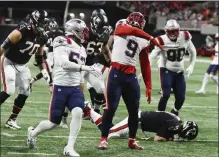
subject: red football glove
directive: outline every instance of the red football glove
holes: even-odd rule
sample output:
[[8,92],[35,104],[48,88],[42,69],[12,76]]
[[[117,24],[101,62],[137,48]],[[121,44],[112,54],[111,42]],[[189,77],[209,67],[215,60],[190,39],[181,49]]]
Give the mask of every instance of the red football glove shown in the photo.
[[152,39],[151,40],[151,44],[154,46],[158,46],[163,52],[163,49],[161,45],[159,44],[155,38],[154,38]]
[[150,89],[146,89],[146,95],[148,104],[152,103],[151,102],[151,90]]

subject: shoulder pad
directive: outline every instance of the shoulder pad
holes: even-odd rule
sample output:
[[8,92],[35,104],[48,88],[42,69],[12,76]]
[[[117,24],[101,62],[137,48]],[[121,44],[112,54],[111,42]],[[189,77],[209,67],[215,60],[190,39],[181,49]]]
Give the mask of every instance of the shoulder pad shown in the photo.
[[70,39],[64,36],[59,36],[55,38],[53,42],[53,47],[55,48],[59,46],[63,46],[70,45],[72,43]]
[[160,45],[164,45],[164,41],[162,37],[160,36],[156,37],[156,38],[158,41]]
[[22,22],[17,25],[17,30],[21,32],[23,36],[23,33],[31,30],[31,25],[29,25],[29,24],[25,22]]
[[191,34],[187,31],[183,31],[185,39],[186,40],[191,40],[192,38]]

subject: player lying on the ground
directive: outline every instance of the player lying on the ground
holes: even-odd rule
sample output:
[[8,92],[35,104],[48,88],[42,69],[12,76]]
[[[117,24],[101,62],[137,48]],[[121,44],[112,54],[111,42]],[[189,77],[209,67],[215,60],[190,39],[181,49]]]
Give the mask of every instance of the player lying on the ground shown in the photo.
[[81,43],[88,39],[88,29],[86,26],[85,22],[79,19],[73,19],[68,21],[65,25],[65,36],[60,36],[55,38],[53,43],[54,53],[53,83],[53,89],[51,98],[51,102],[49,112],[49,120],[45,120],[40,122],[38,126],[34,130],[33,126],[28,128],[28,134],[27,145],[32,149],[35,145],[37,136],[42,133],[53,129],[60,124],[65,107],[67,107],[72,114],[72,118],[70,124],[70,131],[69,135],[68,144],[64,148],[63,154],[67,156],[80,156],[74,149],[75,143],[82,124],[82,118],[84,106],[84,95],[80,87],[82,76],[82,71],[87,71],[94,74],[95,76],[101,74],[94,67],[85,65],[86,55],[85,49]]
[[[46,68],[49,74],[50,78],[49,86],[50,90],[50,94],[51,93],[52,83],[52,75],[53,59],[53,40],[58,36],[64,35],[63,31],[59,29],[59,27],[56,21],[51,19],[50,19],[48,27],[48,31],[46,33],[48,37],[48,42],[47,40],[46,47],[44,49],[44,56]],[[39,80],[43,77],[42,73],[38,73],[37,75],[30,80],[30,86],[32,92],[32,87],[33,83]],[[35,61],[34,65],[37,66],[38,66],[37,62]]]
[[219,69],[218,60],[219,59],[218,56],[219,51],[218,53],[219,46],[218,41],[219,43],[219,35],[218,32],[215,36],[216,43],[215,48],[215,55],[213,60],[209,66],[206,73],[205,73],[202,83],[201,89],[195,92],[198,94],[205,94],[205,89],[209,81],[209,77],[210,78],[215,82],[217,87],[216,89],[217,89],[216,93],[218,94],[218,85],[219,87],[218,80],[218,73]]
[[[139,111],[138,114],[139,123],[139,127],[143,132],[143,133],[147,132],[151,132],[156,133],[156,136],[154,137],[154,141],[170,141],[187,140],[192,140],[196,138],[198,134],[198,126],[195,122],[191,121],[185,121],[183,124],[179,117],[171,113],[163,111]],[[122,121],[118,123],[112,127],[110,129],[108,138],[121,137],[125,137],[129,134],[128,121],[128,117]],[[102,123],[102,116],[94,111],[88,106],[86,106],[84,111],[90,118],[98,127],[101,131]]]
[[37,62],[42,73],[47,82],[51,81],[50,80],[47,70],[44,67],[44,60],[43,56],[44,52],[43,50],[45,45],[47,41],[47,37],[45,31],[48,26],[48,15],[46,11],[42,10],[35,10],[30,16],[30,18],[25,21],[20,22],[15,30],[10,33],[7,38],[2,44],[0,48],[0,56],[3,55],[1,61],[1,74],[3,86],[3,90],[0,93],[0,106],[15,92],[17,86],[19,90],[19,93],[17,97],[14,101],[13,110],[12,108],[12,113],[6,123],[5,127],[13,129],[20,129],[21,127],[17,125],[16,119],[24,106],[26,101],[30,94],[29,81],[31,77],[30,71],[27,64],[34,53],[37,59]]
[[[156,60],[158,55],[160,55],[159,68],[161,88],[161,95],[160,100],[158,104],[158,111],[165,111],[168,100],[170,96],[171,90],[172,88],[174,95],[175,99],[174,108],[170,111],[178,116],[180,110],[184,103],[185,98],[186,86],[185,77],[188,78],[193,72],[194,67],[196,58],[196,50],[193,44],[191,34],[187,31],[180,31],[180,27],[176,20],[168,20],[164,29],[165,30],[165,34],[158,37],[156,39],[160,44],[164,50],[162,50],[158,47],[154,48],[150,55],[150,62],[152,66],[153,61]],[[187,49],[190,56],[190,63],[187,69],[184,71],[184,56]]]

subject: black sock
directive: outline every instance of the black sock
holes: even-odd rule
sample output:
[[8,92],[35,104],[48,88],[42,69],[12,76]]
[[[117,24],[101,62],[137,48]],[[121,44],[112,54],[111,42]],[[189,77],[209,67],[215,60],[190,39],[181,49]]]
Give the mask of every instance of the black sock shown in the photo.
[[6,101],[8,97],[9,99],[10,95],[9,96],[6,92],[2,91],[1,93],[0,91],[0,105],[2,105],[5,101],[5,99]]
[[34,78],[36,80],[34,81],[39,80],[43,77],[42,73],[38,73]]

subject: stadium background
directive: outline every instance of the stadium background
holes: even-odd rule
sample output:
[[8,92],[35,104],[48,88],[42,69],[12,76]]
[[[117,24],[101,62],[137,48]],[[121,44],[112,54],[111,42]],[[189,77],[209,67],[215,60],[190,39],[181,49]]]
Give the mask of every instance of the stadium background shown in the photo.
[[[181,114],[183,120],[193,120],[197,122],[200,128],[199,135],[195,142],[183,143],[155,143],[150,140],[147,142],[141,140],[146,149],[142,152],[134,152],[126,149],[126,140],[114,140],[110,141],[110,149],[106,152],[101,152],[96,149],[99,139],[100,134],[96,127],[88,121],[83,121],[83,125],[81,130],[76,148],[82,157],[113,156],[119,157],[130,156],[152,156],[157,157],[161,156],[174,157],[207,157],[214,157],[218,156],[218,97],[216,94],[216,89],[215,84],[210,83],[208,87],[208,92],[205,96],[201,95],[196,95],[195,92],[200,87],[203,76],[210,62],[210,56],[212,55],[213,41],[214,36],[218,29],[219,24],[218,19],[218,2],[173,2],[144,2],[134,1],[112,2],[108,1],[88,2],[44,1],[6,2],[0,1],[0,43],[2,43],[10,32],[15,28],[17,23],[24,18],[35,9],[44,9],[48,12],[50,16],[55,18],[61,27],[62,27],[65,20],[70,19],[74,15],[79,18],[79,13],[84,13],[86,22],[89,26],[89,20],[92,10],[99,8],[103,8],[107,15],[110,25],[114,28],[116,22],[120,19],[126,18],[131,11],[141,11],[145,16],[147,23],[144,30],[151,35],[156,36],[164,33],[163,28],[167,19],[174,18],[178,20],[183,30],[188,30],[193,36],[192,40],[196,48],[199,56],[196,64],[194,73],[187,82],[187,98]],[[3,127],[7,117],[10,114],[14,96],[3,105],[1,109],[1,155],[6,157],[11,156],[55,156],[60,157],[65,142],[68,135],[68,131],[58,128],[57,130],[49,132],[39,137],[37,149],[33,150],[28,150],[25,145],[26,131],[27,127],[31,125],[36,125],[39,121],[47,118],[49,99],[50,101],[50,95],[43,79],[34,85],[34,90],[18,120],[18,124],[22,126],[22,129],[18,131],[8,130]],[[144,84],[141,82],[141,89],[142,93],[141,100],[141,110],[156,110],[159,97],[159,82],[156,64],[153,67],[153,96],[152,105],[147,105],[144,93]],[[125,118],[128,113],[122,100],[114,120],[117,122]],[[33,66],[33,61],[30,61],[29,65],[33,77],[38,72],[37,68]],[[174,100],[171,96],[167,111],[171,109]],[[139,130],[138,136],[143,138],[143,134]],[[84,95],[89,99],[87,90]]]

